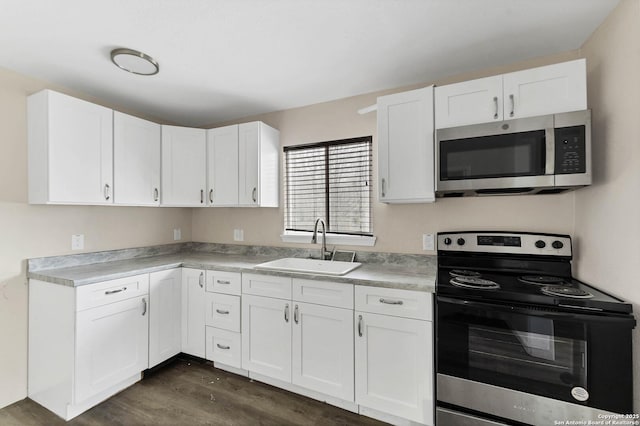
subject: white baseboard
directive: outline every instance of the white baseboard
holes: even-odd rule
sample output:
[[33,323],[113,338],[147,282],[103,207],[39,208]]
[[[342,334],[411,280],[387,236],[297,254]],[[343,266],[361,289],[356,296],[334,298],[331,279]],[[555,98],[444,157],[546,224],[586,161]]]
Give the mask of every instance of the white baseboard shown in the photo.
[[230,366],[216,362],[213,362],[214,367],[218,369],[222,370],[238,375],[242,376],[247,377],[249,376],[249,372],[246,370],[235,367]]

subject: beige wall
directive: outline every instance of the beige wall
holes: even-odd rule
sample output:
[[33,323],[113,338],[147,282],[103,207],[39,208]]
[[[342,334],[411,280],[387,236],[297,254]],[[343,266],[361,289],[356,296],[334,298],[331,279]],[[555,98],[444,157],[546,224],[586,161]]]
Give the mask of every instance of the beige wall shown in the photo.
[[168,243],[173,242],[172,228],[181,228],[184,241],[191,241],[191,211],[187,209],[61,206],[31,206],[27,204],[27,177],[26,96],[44,88],[56,88],[52,85],[0,69],[0,224],[2,231],[0,238],[0,408],[27,396],[27,284],[25,274],[25,259],[33,257],[58,255],[70,253],[70,236],[75,233],[85,234],[85,251],[94,251]]
[[[585,44],[581,50],[587,59],[588,71],[588,95],[590,107],[593,111],[593,157],[594,185],[577,192],[575,198],[575,233],[578,247],[575,272],[579,278],[599,286],[616,295],[634,303],[636,317],[640,312],[640,280],[638,276],[638,266],[640,259],[640,0],[624,0]],[[635,413],[640,412],[640,328],[636,327],[634,336],[635,368]]]
[[[375,247],[361,249],[389,252],[422,253],[422,234],[448,230],[492,229],[499,230],[521,230],[566,233],[573,233],[573,213],[574,193],[537,196],[486,197],[456,199],[441,199],[432,204],[389,205],[374,201],[373,206],[373,227],[377,241]],[[376,153],[376,113],[358,115],[357,110],[375,103],[378,95],[406,90],[406,88],[370,94],[304,107],[275,112],[245,119],[240,122],[261,120],[280,130],[282,146],[348,138],[367,135],[374,135],[374,165]],[[196,241],[227,243],[233,243],[233,228],[244,229],[245,244],[273,245],[286,246],[280,238],[284,225],[283,207],[276,209],[196,209],[193,213],[193,234]],[[574,51],[502,67],[452,77],[434,83],[442,84],[559,62],[579,58],[578,52]],[[374,166],[374,195],[377,190],[376,183],[377,167]]]

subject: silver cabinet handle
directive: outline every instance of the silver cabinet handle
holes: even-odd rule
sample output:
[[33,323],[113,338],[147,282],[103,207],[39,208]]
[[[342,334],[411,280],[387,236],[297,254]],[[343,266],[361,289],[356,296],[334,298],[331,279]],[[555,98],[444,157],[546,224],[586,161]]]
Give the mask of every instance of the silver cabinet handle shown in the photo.
[[257,202],[257,189],[255,186],[252,191],[252,198],[253,202]]
[[494,104],[495,108],[494,113],[494,119],[498,119],[498,108],[499,110],[498,103],[498,97],[493,97]]
[[393,300],[381,298],[379,300],[380,303],[394,305],[403,305],[403,301],[399,300]]
[[219,314],[224,315],[228,315],[229,313],[229,311],[228,310],[224,310],[216,309],[216,312]]
[[218,284],[229,285],[231,284],[231,282],[227,280],[216,280],[216,281]]
[[147,312],[147,302],[145,298],[143,298],[142,301],[143,305],[143,309],[142,316],[145,316]]
[[210,203],[213,203],[213,189],[210,189],[209,194],[209,199]]
[[295,305],[294,312],[294,321],[297,325],[299,323],[299,319],[298,316],[299,309],[298,305]]
[[223,350],[227,350],[230,349],[230,346],[222,345],[218,343],[219,344],[216,344],[217,347]]
[[287,304],[285,305],[284,316],[285,322],[289,323],[289,304]]
[[204,282],[204,272],[201,272],[199,276],[199,285],[202,289]]
[[110,198],[110,188],[109,184],[105,184],[104,189],[104,194],[105,200],[109,200]]
[[158,188],[154,188],[154,201],[158,201],[159,199],[159,192]]
[[363,323],[363,319],[362,315],[359,315],[358,318],[358,334],[361,338],[363,335],[363,328],[362,330]]
[[385,178],[382,178],[381,183],[381,193],[382,197],[385,197],[386,195],[386,182]]
[[201,189],[200,192],[200,203],[203,204],[204,202],[204,190]]
[[123,288],[115,290],[111,290],[105,291],[105,295],[110,295],[114,294],[119,293],[126,290],[127,288],[128,287],[123,287]]
[[510,94],[509,97],[511,105],[510,117],[514,117],[515,103],[514,95],[512,94]]

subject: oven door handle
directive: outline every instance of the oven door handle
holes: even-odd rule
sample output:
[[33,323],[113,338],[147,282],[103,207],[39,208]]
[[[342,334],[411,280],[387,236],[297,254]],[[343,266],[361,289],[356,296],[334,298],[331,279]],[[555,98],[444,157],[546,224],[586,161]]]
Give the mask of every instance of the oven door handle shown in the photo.
[[[480,308],[486,312],[494,312],[498,311],[502,312],[523,314],[537,317],[548,318],[563,320],[577,320],[587,322],[628,322],[631,327],[635,327],[636,321],[632,316],[621,314],[602,314],[600,310],[595,312],[588,310],[594,313],[584,313],[572,311],[561,312],[552,310],[540,310],[531,308],[491,303],[437,296],[437,303],[445,303],[475,308]],[[571,309],[584,309],[579,306],[569,306],[563,303],[563,307]]]

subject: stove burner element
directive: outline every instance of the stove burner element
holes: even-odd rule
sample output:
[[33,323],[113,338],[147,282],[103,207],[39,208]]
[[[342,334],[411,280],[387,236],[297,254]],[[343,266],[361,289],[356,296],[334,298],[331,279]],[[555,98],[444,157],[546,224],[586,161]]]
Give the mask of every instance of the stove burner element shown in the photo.
[[593,294],[578,288],[565,286],[552,285],[541,288],[541,293],[552,296],[557,296],[571,298],[583,298],[585,299],[594,297]]
[[449,274],[454,277],[479,277],[482,275],[478,272],[469,270],[464,270],[456,269],[451,271],[450,270]]
[[459,287],[486,290],[498,289],[501,287],[496,282],[476,277],[456,277],[450,280],[450,284]]
[[539,275],[540,276],[522,276],[517,279],[520,281],[529,284],[549,286],[547,285],[555,285],[564,283],[564,279],[559,277]]

